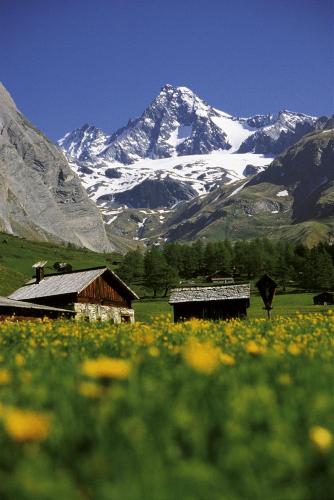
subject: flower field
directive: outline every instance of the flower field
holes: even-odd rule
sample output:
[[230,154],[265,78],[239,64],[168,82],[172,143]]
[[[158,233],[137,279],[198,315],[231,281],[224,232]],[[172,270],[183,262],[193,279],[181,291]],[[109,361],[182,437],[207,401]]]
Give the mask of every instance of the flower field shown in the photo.
[[195,320],[175,325],[161,317],[149,324],[122,325],[96,324],[48,321],[17,323],[4,322],[0,324],[0,499],[48,500],[65,499],[226,500],[243,499],[294,500],[333,499],[334,493],[334,313],[325,314],[301,315],[269,321],[261,319],[215,323]]

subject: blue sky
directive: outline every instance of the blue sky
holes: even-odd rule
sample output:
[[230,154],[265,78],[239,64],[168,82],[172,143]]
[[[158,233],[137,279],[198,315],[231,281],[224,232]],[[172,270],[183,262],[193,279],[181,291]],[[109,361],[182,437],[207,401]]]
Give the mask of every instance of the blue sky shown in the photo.
[[130,117],[139,116],[165,83],[190,87],[212,105],[232,114],[243,116],[287,109],[318,115],[333,113],[334,64],[333,57],[333,4],[331,0],[80,0],[0,0],[0,44],[1,66],[0,78],[12,95],[21,111],[35,124],[54,140],[86,122],[94,124],[109,132],[125,125]]

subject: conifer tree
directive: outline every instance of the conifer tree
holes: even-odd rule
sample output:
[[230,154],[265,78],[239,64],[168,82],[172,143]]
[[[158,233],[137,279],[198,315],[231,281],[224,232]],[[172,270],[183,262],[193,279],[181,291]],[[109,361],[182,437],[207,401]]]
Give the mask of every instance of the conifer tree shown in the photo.
[[176,269],[168,264],[164,255],[160,250],[154,247],[146,251],[144,259],[144,265],[145,273],[144,280],[145,286],[153,290],[154,297],[156,297],[159,290],[164,289],[165,295],[167,295],[168,289],[176,283],[178,279],[178,274]]
[[123,258],[122,262],[117,272],[120,276],[120,277],[126,281],[132,282],[136,279],[143,276],[144,272],[144,259],[143,255],[139,249],[131,250],[127,252]]

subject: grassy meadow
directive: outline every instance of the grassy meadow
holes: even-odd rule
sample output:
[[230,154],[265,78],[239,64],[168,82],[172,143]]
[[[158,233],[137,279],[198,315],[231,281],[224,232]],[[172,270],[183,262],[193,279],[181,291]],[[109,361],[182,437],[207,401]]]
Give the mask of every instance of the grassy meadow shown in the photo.
[[334,369],[334,314],[329,311],[310,315],[298,314],[293,317],[277,317],[269,321],[261,318],[217,323],[195,320],[182,324],[174,324],[161,315],[149,324],[120,325],[41,321],[19,323],[1,322],[0,330],[0,498],[34,500],[82,499],[167,500],[181,499],[216,500],[328,500],[334,497],[334,402],[333,391]]
[[[48,500],[119,500],[334,500],[334,391],[334,314],[330,307],[313,306],[313,293],[289,293],[275,296],[270,322],[266,318],[261,298],[253,291],[246,321],[210,322],[195,320],[182,324],[174,324],[167,298],[146,298],[133,304],[137,321],[135,325],[90,324],[68,321],[0,322],[0,500]],[[74,269],[104,265],[116,269],[121,257],[116,254],[104,255],[68,247],[59,247],[46,243],[34,243],[7,235],[0,235],[0,295],[6,295],[29,279],[32,273],[31,264],[37,260],[48,260],[48,273],[56,260],[72,263]],[[143,296],[150,292],[138,284],[133,287]]]
[[[331,307],[329,306],[313,306],[313,297],[316,293],[288,293],[286,294],[279,294],[275,296],[273,303],[273,309],[270,316],[273,318],[280,316],[295,316],[298,312],[303,314],[325,312]],[[166,298],[159,299],[146,299],[139,301],[133,303],[136,316],[136,320],[144,322],[151,322],[157,314],[164,314],[167,321],[172,321],[173,311]],[[248,316],[250,319],[255,318],[266,318],[267,314],[263,307],[263,303],[261,297],[254,292],[251,295],[250,306],[248,310]]]

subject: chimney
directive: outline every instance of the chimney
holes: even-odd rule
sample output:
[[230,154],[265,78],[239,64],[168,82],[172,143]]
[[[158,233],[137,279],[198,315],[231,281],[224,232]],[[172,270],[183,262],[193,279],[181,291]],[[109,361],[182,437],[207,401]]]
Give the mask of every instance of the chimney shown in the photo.
[[47,262],[48,261],[40,261],[36,263],[31,267],[35,268],[35,279],[36,279],[35,283],[37,284],[41,282],[44,278],[44,267]]

